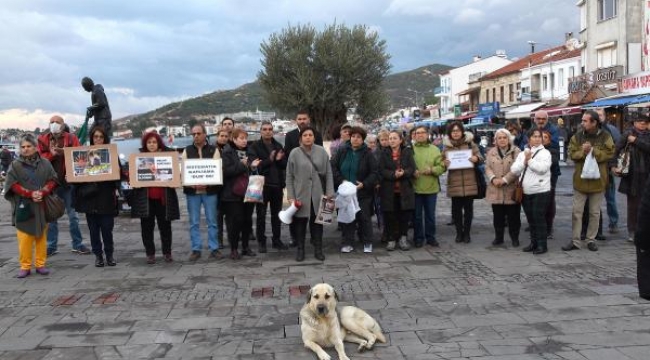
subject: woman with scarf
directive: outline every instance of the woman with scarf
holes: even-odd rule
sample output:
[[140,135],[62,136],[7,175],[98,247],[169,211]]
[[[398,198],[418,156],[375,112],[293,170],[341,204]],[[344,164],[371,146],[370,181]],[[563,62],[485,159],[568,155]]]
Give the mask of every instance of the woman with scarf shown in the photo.
[[[104,253],[106,256],[106,264],[109,266],[115,266],[116,262],[113,255],[114,251],[113,231],[114,225],[114,218],[118,213],[116,192],[119,187],[119,181],[104,181],[100,182],[81,183],[74,187],[74,208],[79,213],[85,213],[89,231],[92,251],[96,255],[95,267],[104,267],[105,263],[104,258]],[[94,126],[90,131],[90,145],[101,145],[110,143],[110,139],[104,128],[100,126]]]
[[513,247],[518,247],[521,224],[520,216],[521,206],[513,200],[517,177],[511,171],[511,167],[521,150],[514,145],[512,137],[509,131],[505,129],[499,129],[495,132],[494,141],[495,146],[488,151],[485,162],[485,171],[487,182],[486,201],[491,204],[493,212],[493,224],[495,232],[495,237],[492,245],[496,246],[504,244],[504,234],[507,220],[510,239]]
[[474,141],[474,135],[470,132],[465,132],[462,121],[454,121],[448,127],[447,134],[443,141],[444,146],[443,151],[443,161],[445,168],[449,168],[450,164],[449,156],[451,151],[466,150],[471,150],[471,156],[469,160],[472,164],[473,168],[463,169],[456,169],[448,170],[447,185],[447,194],[452,200],[452,216],[453,222],[456,228],[456,235],[455,242],[460,243],[469,243],[471,240],[470,234],[473,217],[473,203],[474,199],[478,194],[478,185],[475,171],[475,167],[481,164],[484,161],[480,154],[480,150]]
[[552,161],[550,152],[546,149],[542,143],[542,131],[539,129],[533,129],[528,133],[529,145],[524,151],[520,152],[510,170],[519,177],[522,184],[524,196],[522,203],[530,229],[531,243],[522,250],[525,252],[531,252],[536,255],[546,253],[547,251],[547,236],[546,213],[550,199],[551,191],[551,170]]
[[20,269],[16,277],[23,278],[31,275],[32,257],[34,257],[35,270],[38,274],[47,275],[51,271],[45,267],[47,254],[46,246],[47,225],[43,203],[45,197],[49,196],[57,185],[57,175],[49,161],[39,156],[36,139],[30,134],[23,136],[20,141],[20,156],[13,161],[7,173],[4,186],[5,192],[4,196],[6,200],[10,201],[12,206],[12,225],[16,226]]
[[[160,237],[163,257],[165,262],[173,262],[171,250],[172,244],[172,230],[171,221],[176,220],[180,218],[180,212],[178,199],[176,189],[167,187],[147,187],[145,188],[135,188],[132,192],[132,203],[131,216],[135,218],[140,218],[142,243],[143,242],[147,259],[147,264],[156,264],[155,254],[156,250],[154,242],[154,229],[157,221]],[[143,135],[142,142],[141,153],[153,152],[172,152],[174,157],[176,154],[173,149],[166,147],[160,135],[154,132],[148,132]]]
[[[645,182],[650,174],[650,134],[649,123],[650,119],[640,115],[633,120],[633,126],[626,130],[616,146],[616,151],[615,155],[610,162],[610,167],[613,174],[621,178],[618,191],[627,195],[627,219],[628,241],[633,241],[637,225],[637,216],[639,203],[645,189]],[[629,166],[627,174],[622,174],[621,169],[618,167],[617,160],[620,154],[625,151],[628,151],[628,156]]]
[[305,257],[305,243],[307,224],[309,224],[311,242],[314,247],[314,256],[317,260],[324,261],[325,257],[322,250],[323,225],[315,223],[316,217],[316,211],[323,195],[334,197],[332,170],[327,153],[323,147],[315,144],[315,131],[310,127],[306,127],[300,131],[300,146],[290,152],[287,164],[286,175],[286,182],[287,200],[289,204],[300,203],[299,208],[292,218],[295,228],[295,239],[297,247],[296,261],[301,262]]

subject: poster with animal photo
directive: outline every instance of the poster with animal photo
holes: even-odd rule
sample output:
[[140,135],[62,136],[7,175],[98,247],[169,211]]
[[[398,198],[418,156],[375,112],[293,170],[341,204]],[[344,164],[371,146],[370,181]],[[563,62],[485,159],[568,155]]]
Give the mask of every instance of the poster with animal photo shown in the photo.
[[120,170],[118,161],[117,148],[115,144],[74,147],[68,147],[64,148],[64,153],[66,172],[66,181],[71,183],[98,182],[116,180],[120,180]]
[[129,161],[129,175],[130,185],[135,188],[146,187],[180,187],[180,170],[177,153],[173,152],[158,152],[154,153],[147,153],[131,154]]

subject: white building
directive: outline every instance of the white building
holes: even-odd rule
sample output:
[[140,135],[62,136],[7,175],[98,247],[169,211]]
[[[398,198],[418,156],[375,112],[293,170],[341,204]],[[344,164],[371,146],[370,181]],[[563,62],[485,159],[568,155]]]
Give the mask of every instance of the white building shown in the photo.
[[499,51],[494,55],[484,59],[479,56],[474,57],[473,62],[453,69],[444,74],[440,75],[440,86],[434,90],[434,95],[440,98],[440,109],[442,118],[449,118],[453,117],[454,111],[454,105],[461,105],[461,96],[469,87],[469,83],[475,81],[486,74],[510,64],[512,61],[508,59],[504,51]]
[[581,62],[580,49],[569,48],[573,45],[571,41],[567,41],[565,48],[555,50],[543,56],[538,63],[530,66],[521,70],[521,86],[524,93],[530,93],[531,89],[537,93],[539,97],[539,101],[546,102],[552,100],[566,100],[569,96],[569,79],[580,74]]

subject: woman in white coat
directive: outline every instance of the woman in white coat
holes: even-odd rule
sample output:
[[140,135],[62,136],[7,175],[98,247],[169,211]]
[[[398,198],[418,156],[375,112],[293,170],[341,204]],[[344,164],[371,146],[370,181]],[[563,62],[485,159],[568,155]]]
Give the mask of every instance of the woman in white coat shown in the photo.
[[542,131],[538,129],[533,129],[528,133],[529,141],[528,145],[517,157],[510,170],[518,176],[522,184],[524,195],[522,204],[530,227],[531,243],[522,250],[525,252],[533,252],[533,254],[542,254],[547,252],[547,232],[545,214],[551,195],[551,169],[552,160],[550,152],[542,145]]

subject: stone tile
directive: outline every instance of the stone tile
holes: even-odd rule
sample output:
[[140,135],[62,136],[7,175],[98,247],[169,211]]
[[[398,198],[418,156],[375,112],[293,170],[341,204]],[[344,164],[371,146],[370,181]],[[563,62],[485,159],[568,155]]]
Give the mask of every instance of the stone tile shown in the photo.
[[526,320],[516,314],[508,313],[504,313],[502,314],[492,314],[473,316],[451,316],[450,320],[458,327],[481,326],[500,325],[521,324],[526,323]]
[[47,337],[40,345],[42,347],[73,347],[109,345],[125,345],[131,336],[131,333],[106,333],[104,334],[99,334],[79,335],[75,334],[65,335],[55,335]]

